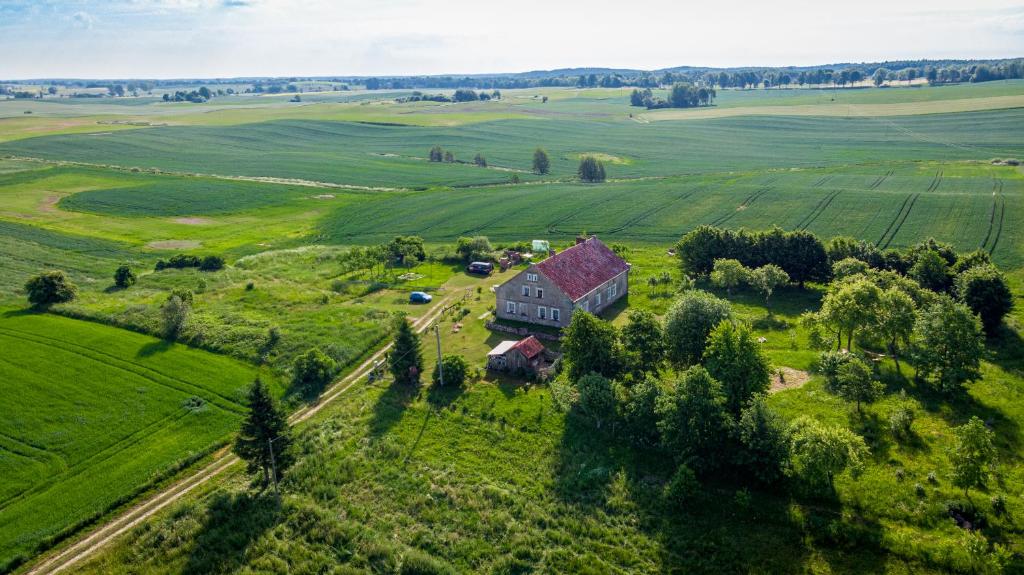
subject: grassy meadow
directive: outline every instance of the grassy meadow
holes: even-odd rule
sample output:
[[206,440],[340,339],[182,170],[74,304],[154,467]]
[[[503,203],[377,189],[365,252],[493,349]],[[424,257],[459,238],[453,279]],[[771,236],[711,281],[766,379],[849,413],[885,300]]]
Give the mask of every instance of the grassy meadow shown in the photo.
[[[239,423],[243,386],[262,370],[290,409],[312,399],[288,386],[292,360],[314,346],[350,368],[387,341],[392,314],[418,317],[427,308],[408,305],[407,292],[419,288],[462,302],[440,322],[443,347],[480,367],[487,350],[503,338],[483,328],[494,299],[489,288],[514,272],[479,280],[440,260],[459,236],[486,235],[496,242],[548,239],[561,250],[581,231],[627,246],[633,267],[631,294],[606,317],[621,325],[631,307],[665,313],[681,275],[667,251],[682,234],[704,223],[725,227],[805,229],[825,238],[845,234],[893,249],[934,236],[964,252],[984,248],[1010,276],[1018,306],[1002,339],[991,341],[982,379],[955,403],[936,397],[886,365],[887,396],[859,418],[814,376],[804,386],[774,393],[769,402],[789,419],[805,413],[865,435],[873,454],[862,479],[841,478],[834,499],[810,499],[777,492],[744,492],[728,481],[708,487],[708,499],[680,512],[665,508],[661,494],[672,468],[606,435],[596,434],[565,413],[557,389],[485,374],[461,390],[400,389],[383,382],[355,387],[298,430],[300,459],[285,481],[282,508],[255,490],[237,469],[122,538],[80,570],[87,573],[421,572],[758,573],[968,572],[962,532],[944,515],[946,502],[963,496],[948,483],[950,429],[975,414],[990,422],[999,434],[1000,469],[988,493],[973,495],[989,517],[988,536],[1024,555],[1021,444],[1024,380],[1019,334],[1024,318],[1024,170],[990,160],[1024,156],[1024,81],[936,87],[720,91],[715,108],[693,112],[730,117],[671,117],[677,111],[630,108],[628,89],[508,90],[499,102],[394,104],[397,91],[304,94],[296,104],[285,95],[216,98],[205,104],[164,103],[155,98],[0,101],[0,339],[8,356],[0,360],[0,376],[19,390],[0,412],[0,493],[0,567],[76,532],[226,442]],[[807,371],[816,355],[796,317],[820,304],[820,287],[777,293],[772,320],[756,296],[742,291],[731,299],[739,316],[752,323],[776,365]],[[375,272],[345,267],[346,251],[408,234],[425,238],[429,259],[416,267]],[[79,298],[46,314],[23,312],[25,279],[45,269],[63,269],[80,288]],[[194,291],[195,304],[178,344],[161,341],[160,306],[174,288]],[[180,253],[224,255],[229,265],[221,271],[154,270],[155,261]],[[897,403],[913,406],[917,443],[894,442],[885,423]],[[610,181],[581,185],[575,171],[583,154],[602,159]],[[122,263],[133,267],[139,282],[124,291],[113,287],[113,271]],[[551,154],[551,174],[532,174],[530,157],[539,145]],[[455,153],[455,163],[430,163],[426,155],[435,144]],[[991,514],[989,495],[1005,494],[1009,514]],[[674,283],[648,287],[646,279],[668,272]],[[477,152],[487,157],[487,169],[471,164]],[[433,339],[423,341],[429,365]]]

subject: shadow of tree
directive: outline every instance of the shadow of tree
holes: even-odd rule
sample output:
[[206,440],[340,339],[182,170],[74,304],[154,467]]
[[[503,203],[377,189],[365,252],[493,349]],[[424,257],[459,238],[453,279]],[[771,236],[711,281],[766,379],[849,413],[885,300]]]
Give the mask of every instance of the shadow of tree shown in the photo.
[[407,407],[420,396],[421,390],[420,386],[402,384],[390,382],[374,404],[372,416],[369,425],[369,432],[371,436],[376,438],[384,435],[400,421]]
[[247,550],[265,532],[277,524],[280,518],[280,510],[277,502],[270,492],[262,494],[245,492],[237,493],[221,493],[214,495],[208,503],[206,520],[194,536],[195,542],[183,571],[184,575],[194,575],[231,572],[245,564]]
[[153,356],[159,353],[163,353],[171,349],[175,345],[174,342],[166,339],[160,339],[141,346],[135,355],[140,358]]

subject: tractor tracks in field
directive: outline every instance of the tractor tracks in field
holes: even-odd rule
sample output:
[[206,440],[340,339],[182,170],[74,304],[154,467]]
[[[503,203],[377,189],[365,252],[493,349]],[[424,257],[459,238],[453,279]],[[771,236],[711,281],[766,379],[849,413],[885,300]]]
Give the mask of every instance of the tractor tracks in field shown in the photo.
[[894,174],[895,170],[889,170],[887,173],[879,177],[868,186],[867,190],[875,190],[882,185],[882,183]]
[[[119,537],[219,475],[241,461],[226,448],[214,454],[214,460],[197,471],[162,490],[118,515],[83,538],[41,561],[27,571],[25,575],[38,575],[59,573],[86,559]],[[311,418],[358,383],[393,346],[389,343],[376,351],[353,371],[339,380],[325,392],[317,402],[295,411],[289,417],[289,423],[294,426]],[[417,332],[422,334],[443,313],[446,304],[451,300],[450,296],[443,299],[412,324]]]
[[914,193],[907,196],[896,215],[884,232],[876,244],[876,246],[882,249],[887,249],[908,217],[921,193]]
[[[1003,194],[1003,180],[993,180],[992,201],[988,229],[985,238],[981,244],[980,249],[988,251],[991,256],[998,244],[1001,234],[1005,217],[1005,198]],[[989,239],[993,239],[990,246]],[[994,230],[995,236],[992,238]]]
[[748,195],[734,210],[720,216],[711,222],[710,225],[718,227],[731,219],[738,213],[746,209],[758,199],[768,192],[774,189],[771,185],[763,187]]
[[821,199],[815,206],[795,227],[799,230],[806,230],[830,205],[833,201],[843,190],[834,190]]

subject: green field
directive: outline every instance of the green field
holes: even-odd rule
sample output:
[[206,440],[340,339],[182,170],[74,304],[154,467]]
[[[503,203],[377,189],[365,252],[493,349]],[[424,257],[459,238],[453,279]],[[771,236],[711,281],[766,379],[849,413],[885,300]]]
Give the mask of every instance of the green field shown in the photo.
[[[1001,470],[995,492],[1006,493],[1010,515],[992,519],[987,535],[1023,554],[1020,532],[1020,394],[1024,392],[1019,351],[1024,269],[1024,170],[990,160],[1024,156],[1024,106],[1007,102],[1024,96],[1024,81],[936,87],[720,91],[715,109],[648,111],[628,106],[628,89],[505,90],[500,102],[393,104],[397,92],[304,94],[301,105],[283,96],[219,97],[205,104],[165,104],[155,99],[0,101],[0,341],[0,380],[16,382],[15,401],[0,409],[0,494],[0,567],[18,556],[26,558],[142,492],[228,439],[242,414],[241,391],[259,369],[268,374],[289,410],[310,399],[286,384],[295,357],[316,346],[350,368],[386,341],[391,313],[418,317],[425,309],[407,304],[413,288],[465,299],[466,315],[442,321],[444,346],[477,364],[500,338],[482,327],[499,277],[472,279],[445,257],[459,236],[486,235],[496,243],[548,238],[559,249],[582,231],[628,247],[634,281],[628,306],[665,313],[680,273],[666,252],[682,234],[704,223],[728,228],[808,230],[824,238],[846,234],[885,248],[905,248],[932,236],[963,251],[983,249],[1010,275],[1018,305],[1005,339],[991,344],[982,379],[960,403],[943,402],[901,379],[918,414],[919,446],[896,446],[882,430],[863,427],[818,381],[772,396],[772,404],[788,417],[809,414],[871,435],[872,459],[864,479],[841,479],[834,502],[754,491],[752,507],[739,503],[732,483],[710,486],[711,501],[679,514],[663,509],[661,494],[670,468],[584,428],[558,409],[551,388],[491,377],[451,395],[359,386],[300,431],[301,460],[285,482],[284,508],[275,512],[236,472],[138,529],[88,566],[86,573],[325,572],[341,567],[396,572],[409,555],[428,554],[463,572],[670,572],[685,564],[697,572],[931,573],[963,567],[961,533],[940,511],[957,493],[944,478],[919,500],[911,487],[934,471],[946,477],[950,427],[977,413],[1000,430]],[[755,324],[775,364],[806,370],[815,356],[796,317],[819,304],[818,286],[808,291],[782,290],[770,322],[757,296],[744,292],[733,298],[741,316]],[[347,250],[408,234],[425,238],[429,260],[409,269],[352,270],[344,264]],[[64,269],[80,288],[79,298],[44,315],[22,312],[25,280],[44,269]],[[196,304],[177,344],[161,343],[160,307],[172,289],[192,289]],[[178,253],[225,255],[225,270],[154,270],[155,262]],[[580,157],[590,153],[605,161],[609,182],[583,185],[575,177]],[[113,289],[112,275],[120,264],[130,264],[140,278],[129,290]],[[551,155],[551,174],[532,174],[530,157],[539,145]],[[898,399],[894,393],[868,411],[881,426]],[[454,152],[457,163],[432,163],[425,159],[434,144]],[[667,272],[673,285],[648,288],[645,280]],[[198,411],[183,405],[193,395],[206,399]],[[477,152],[488,158],[488,169],[471,165]],[[625,305],[608,316],[621,325]]]
[[244,391],[256,374],[256,369],[233,360],[105,326],[58,317],[6,310],[0,316],[0,344],[5,352],[0,362],[0,380],[4,381],[7,398],[0,424],[0,472],[5,477],[0,489],[0,566],[29,556],[120,505],[177,470],[223,444],[237,426],[244,411]]

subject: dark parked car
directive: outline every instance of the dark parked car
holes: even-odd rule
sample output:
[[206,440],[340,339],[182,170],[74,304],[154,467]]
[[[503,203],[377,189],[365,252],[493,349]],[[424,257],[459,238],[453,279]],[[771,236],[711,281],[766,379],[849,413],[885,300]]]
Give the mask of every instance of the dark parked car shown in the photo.
[[493,272],[494,266],[492,262],[472,262],[467,266],[466,271],[471,274],[489,275]]
[[432,296],[424,292],[420,291],[411,292],[409,299],[410,303],[428,303],[432,301]]

